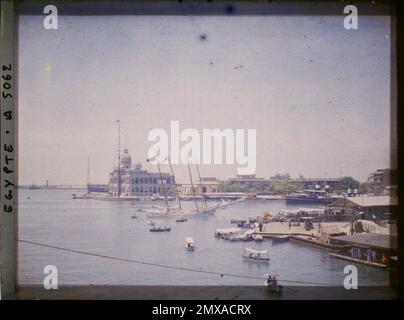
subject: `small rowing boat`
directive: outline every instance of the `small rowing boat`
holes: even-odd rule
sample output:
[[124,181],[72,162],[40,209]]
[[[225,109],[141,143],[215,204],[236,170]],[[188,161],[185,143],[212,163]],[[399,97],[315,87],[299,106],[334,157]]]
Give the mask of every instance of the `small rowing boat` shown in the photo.
[[171,231],[171,227],[158,227],[154,226],[150,228],[149,231],[152,232],[169,232]]
[[187,237],[185,238],[186,244],[186,249],[189,251],[194,251],[195,249],[194,241],[192,237]]
[[264,250],[260,251],[248,248],[246,248],[245,247],[243,256],[242,256],[245,261],[261,263],[268,263],[270,259],[269,258],[269,254],[267,250]]
[[290,240],[290,236],[288,235],[274,235],[276,236],[271,236],[273,243],[284,243],[289,241]]

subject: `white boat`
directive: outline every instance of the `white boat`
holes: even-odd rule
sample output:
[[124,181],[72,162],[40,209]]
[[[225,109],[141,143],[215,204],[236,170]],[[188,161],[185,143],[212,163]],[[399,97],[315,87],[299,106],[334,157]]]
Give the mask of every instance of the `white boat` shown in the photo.
[[224,236],[224,239],[231,241],[242,241],[246,240],[247,236],[240,232],[240,233],[229,234],[229,235]]
[[288,242],[290,240],[290,236],[288,235],[275,235],[271,236],[273,243],[281,243]]
[[269,260],[269,255],[268,250],[264,250],[260,251],[248,248],[245,248],[242,256],[245,261],[255,262],[260,263],[268,263],[270,259]]
[[195,250],[194,241],[192,237],[187,237],[185,238],[186,244],[186,249],[189,251],[193,251]]
[[252,237],[255,241],[263,241],[264,239],[262,235],[257,234],[253,234]]
[[204,208],[186,211],[184,210],[180,210],[176,209],[172,210],[170,207],[167,211],[167,209],[159,210],[144,210],[149,218],[179,218],[202,217],[208,217],[214,215],[216,211],[217,207],[218,206],[214,206],[212,207]]
[[253,240],[253,230],[249,230],[242,232],[233,234],[227,237],[228,240],[233,241],[248,241]]
[[214,235],[217,237],[225,236],[237,233],[239,233],[243,230],[239,228],[225,228],[223,229],[216,229]]

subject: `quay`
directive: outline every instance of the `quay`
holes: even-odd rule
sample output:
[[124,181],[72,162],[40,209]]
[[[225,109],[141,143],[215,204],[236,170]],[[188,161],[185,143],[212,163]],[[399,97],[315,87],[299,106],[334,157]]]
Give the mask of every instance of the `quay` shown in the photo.
[[[278,236],[286,235],[290,236],[290,241],[301,244],[328,250],[339,253],[331,256],[355,262],[360,262],[378,267],[383,255],[387,258],[393,256],[396,248],[397,237],[388,233],[390,228],[379,228],[377,232],[362,233],[351,235],[351,223],[343,222],[328,222],[316,223],[310,231],[306,230],[303,225],[290,225],[285,222],[271,222],[263,225],[263,231],[259,231],[259,228],[254,228],[254,234],[258,234],[265,238],[270,238]],[[374,251],[370,251],[374,258],[368,258],[368,249]],[[366,256],[363,254],[366,250]]]
[[375,262],[371,262],[355,258],[350,257],[348,256],[335,253],[329,253],[330,256],[333,257],[348,261],[359,263],[371,266],[382,268],[387,268],[388,266],[387,264],[383,264]]

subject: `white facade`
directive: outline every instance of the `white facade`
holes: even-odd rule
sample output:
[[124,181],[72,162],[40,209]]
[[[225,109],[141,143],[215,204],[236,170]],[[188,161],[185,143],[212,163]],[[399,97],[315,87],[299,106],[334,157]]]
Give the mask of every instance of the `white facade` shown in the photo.
[[[164,192],[163,183],[168,195],[175,195],[175,177],[167,173],[161,173],[161,177],[159,173],[152,173],[142,168],[142,166],[139,162],[132,167],[131,158],[126,148],[121,156],[120,177],[121,175],[121,195],[126,196],[150,196],[157,195],[164,196]],[[116,196],[118,193],[118,168],[114,168],[114,172],[110,173],[109,188],[109,193],[110,193]]]

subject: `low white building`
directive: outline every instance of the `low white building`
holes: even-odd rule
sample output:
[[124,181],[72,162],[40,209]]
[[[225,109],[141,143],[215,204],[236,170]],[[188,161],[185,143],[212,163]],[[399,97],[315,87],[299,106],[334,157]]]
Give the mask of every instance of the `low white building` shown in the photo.
[[[194,191],[196,195],[204,194],[217,193],[218,193],[218,189],[221,182],[215,178],[211,177],[207,177],[205,178],[201,178],[201,181],[198,180],[193,182]],[[184,195],[189,196],[193,195],[191,183],[186,183],[188,184],[182,184],[178,186],[180,195]]]

